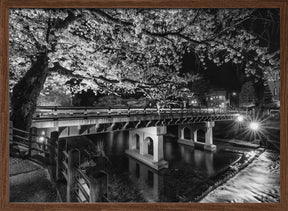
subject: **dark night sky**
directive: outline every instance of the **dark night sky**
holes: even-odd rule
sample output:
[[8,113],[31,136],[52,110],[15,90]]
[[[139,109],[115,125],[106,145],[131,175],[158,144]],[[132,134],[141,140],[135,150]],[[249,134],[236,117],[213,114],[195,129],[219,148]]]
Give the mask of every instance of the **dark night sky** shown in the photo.
[[212,63],[208,64],[208,68],[205,70],[201,67],[198,66],[200,65],[195,64],[195,60],[193,55],[191,54],[187,54],[183,57],[182,70],[184,72],[188,72],[199,73],[204,78],[208,80],[211,87],[209,88],[223,88],[229,90],[239,90],[241,89],[241,85],[239,76],[237,76],[236,67],[230,64],[226,64],[221,67],[217,67],[216,65]]
[[[183,57],[182,64],[182,68],[181,72],[191,72],[198,73],[208,80],[211,87],[209,88],[223,88],[227,90],[240,91],[242,83],[246,80],[242,70],[237,70],[236,65],[230,64],[226,64],[220,67],[217,66],[211,62],[209,63],[206,61],[208,68],[205,70],[195,62],[194,54],[187,54]],[[279,16],[280,12],[279,9],[256,9],[254,13],[255,17],[259,17],[258,18],[247,21],[242,25],[246,30],[251,31],[256,34],[260,34],[265,39],[260,39],[259,45],[263,47],[268,47],[272,53],[280,48],[280,31]],[[265,18],[273,21],[267,22],[263,21]]]
[[233,65],[226,64],[228,65],[225,65],[220,68],[214,65],[210,65],[207,70],[204,71],[212,86],[214,85],[215,86],[220,88],[224,88],[228,90],[237,90],[241,89],[241,87],[240,78],[238,77],[237,76],[235,68]]

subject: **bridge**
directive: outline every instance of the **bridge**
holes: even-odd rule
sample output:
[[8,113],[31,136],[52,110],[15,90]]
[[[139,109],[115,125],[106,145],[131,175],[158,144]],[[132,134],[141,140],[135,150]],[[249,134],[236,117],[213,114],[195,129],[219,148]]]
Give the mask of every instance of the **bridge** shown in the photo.
[[[216,121],[234,120],[243,112],[235,110],[227,110],[215,108],[165,108],[161,109],[151,108],[106,108],[84,107],[37,107],[36,112],[34,116],[32,125],[39,136],[44,135],[51,137],[53,132],[57,132],[57,138],[65,139],[69,137],[125,130],[129,130],[129,149],[125,152],[130,156],[139,160],[157,170],[168,166],[168,163],[164,160],[163,149],[163,137],[167,132],[167,125],[178,125],[178,143],[201,148],[205,150],[213,151],[217,148],[213,143],[213,133],[212,131]],[[197,140],[197,134],[199,130],[206,134],[204,142]]]
[[198,123],[210,121],[214,121],[233,120],[243,112],[235,110],[228,110],[208,108],[188,108],[190,109],[178,108],[164,109],[158,110],[155,108],[130,108],[122,109],[111,108],[109,109],[105,108],[83,107],[45,107],[37,107],[33,120],[32,126],[37,128],[48,129],[48,132],[52,130],[56,130],[60,132],[60,137],[65,137],[76,136],[121,130],[126,130],[156,126],[176,125]]
[[[216,121],[234,120],[240,115],[246,115],[246,112],[234,110],[227,110],[212,108],[165,108],[161,109],[151,108],[105,108],[83,107],[37,107],[36,111],[33,118],[31,131],[22,131],[13,127],[13,123],[10,121],[9,133],[10,143],[25,146],[28,150],[28,157],[41,156],[45,159],[51,176],[57,183],[62,191],[61,185],[65,186],[66,192],[62,201],[81,202],[88,202],[105,201],[105,194],[96,194],[104,187],[98,185],[104,183],[107,179],[105,172],[97,171],[97,176],[89,177],[85,172],[80,169],[81,164],[80,159],[92,157],[87,150],[80,151],[75,140],[69,138],[69,137],[125,130],[129,130],[129,148],[125,151],[129,158],[136,159],[129,166],[129,170],[134,171],[135,161],[143,163],[151,168],[156,172],[163,168],[167,168],[169,164],[164,158],[164,149],[163,142],[164,136],[167,132],[167,126],[173,125],[178,127],[178,143],[195,147],[210,151],[214,151],[216,147],[213,143],[213,128]],[[198,136],[201,130],[205,140],[200,140]],[[72,188],[73,184],[79,184],[75,190]],[[140,172],[146,175],[147,171],[144,169]],[[158,182],[158,178],[154,175],[155,182]],[[157,193],[157,185],[156,188],[153,192]],[[75,195],[77,199],[72,199]]]

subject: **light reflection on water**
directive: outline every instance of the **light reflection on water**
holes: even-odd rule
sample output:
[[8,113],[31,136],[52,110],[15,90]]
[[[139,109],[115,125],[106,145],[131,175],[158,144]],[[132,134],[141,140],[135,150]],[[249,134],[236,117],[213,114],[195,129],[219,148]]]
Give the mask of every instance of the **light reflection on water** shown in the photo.
[[176,143],[177,139],[168,137],[164,137],[164,159],[169,162],[169,169],[162,170],[158,172],[136,160],[128,157],[125,152],[129,145],[129,131],[121,131],[119,132],[98,134],[87,136],[92,142],[103,141],[104,143],[104,149],[106,154],[109,158],[113,166],[121,170],[116,173],[130,173],[129,179],[139,188],[139,190],[146,201],[151,202],[172,202],[179,201],[181,197],[186,197],[186,195],[192,192],[212,177],[239,158],[240,154],[228,152],[221,150],[221,143],[216,143],[218,148],[216,152],[209,152]]

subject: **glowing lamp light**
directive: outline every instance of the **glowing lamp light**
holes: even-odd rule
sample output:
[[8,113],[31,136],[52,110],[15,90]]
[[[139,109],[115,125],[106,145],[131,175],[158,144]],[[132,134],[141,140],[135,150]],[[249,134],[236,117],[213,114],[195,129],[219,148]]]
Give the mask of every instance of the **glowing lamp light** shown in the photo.
[[237,118],[238,123],[239,122],[243,122],[244,121],[244,117],[241,115],[240,114]]
[[45,131],[43,131],[42,130],[41,135],[45,136]]
[[251,122],[249,126],[250,128],[251,129],[255,131],[259,129],[260,126],[258,122]]
[[45,141],[45,138],[42,136],[39,137],[39,142],[42,143]]

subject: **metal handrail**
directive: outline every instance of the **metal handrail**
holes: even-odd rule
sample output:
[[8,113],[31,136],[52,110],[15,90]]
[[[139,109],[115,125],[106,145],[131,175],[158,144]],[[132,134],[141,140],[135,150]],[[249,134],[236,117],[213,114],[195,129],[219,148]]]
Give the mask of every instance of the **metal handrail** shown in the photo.
[[[28,153],[30,156],[30,152],[33,150],[39,151],[39,152],[43,153],[47,152],[45,150],[36,148],[31,145],[34,143],[47,147],[51,146],[51,145],[47,143],[43,143],[35,141],[31,138],[36,137],[42,137],[48,140],[51,138],[44,136],[42,136],[37,134],[33,134],[30,132],[16,128],[10,125],[9,128],[11,129],[12,133],[8,134],[10,135],[12,139],[11,139],[12,143],[16,144],[23,147],[27,148],[29,153]],[[23,136],[16,134],[14,134],[14,131],[23,134]],[[17,140],[15,140],[12,138],[17,138]],[[27,136],[28,134],[28,138]],[[24,142],[21,142],[22,141]]]
[[[91,182],[89,178],[81,169],[77,168],[75,168],[75,178],[76,178],[75,180],[76,184],[81,192],[83,193],[81,194],[85,197],[85,201],[81,201],[79,202],[83,202],[87,201],[88,203],[90,200],[90,193],[88,193],[87,192],[83,187],[83,185],[79,180],[80,177],[81,178],[82,178],[87,186],[88,186],[89,190],[89,192],[91,191],[90,190],[92,186]],[[75,193],[78,200],[81,199],[81,198],[76,191]],[[77,176],[79,177],[79,178],[78,179]]]
[[239,113],[243,112],[239,110],[233,110],[217,108],[188,108],[159,108],[161,109],[153,108],[106,108],[84,107],[69,107],[45,106],[37,107],[35,117],[64,116],[62,115],[74,116],[101,115],[109,116],[114,115],[134,115],[159,114],[164,114],[183,113],[192,114],[196,113],[209,114],[222,114],[229,113],[227,114]]
[[26,131],[16,128],[11,128],[15,131],[20,132],[25,134],[29,134],[31,132]]

